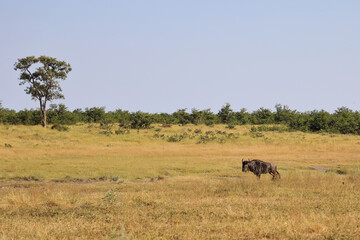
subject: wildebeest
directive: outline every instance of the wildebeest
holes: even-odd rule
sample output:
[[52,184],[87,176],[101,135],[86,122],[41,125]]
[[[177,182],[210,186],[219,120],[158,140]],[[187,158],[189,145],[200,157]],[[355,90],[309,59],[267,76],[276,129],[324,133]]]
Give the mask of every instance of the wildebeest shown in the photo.
[[277,176],[280,180],[280,174],[277,170],[277,166],[275,164],[267,162],[262,161],[262,160],[255,159],[250,161],[246,161],[242,160],[242,171],[245,172],[250,171],[252,172],[260,179],[261,174],[266,174],[268,173],[273,176],[273,178],[274,180]]

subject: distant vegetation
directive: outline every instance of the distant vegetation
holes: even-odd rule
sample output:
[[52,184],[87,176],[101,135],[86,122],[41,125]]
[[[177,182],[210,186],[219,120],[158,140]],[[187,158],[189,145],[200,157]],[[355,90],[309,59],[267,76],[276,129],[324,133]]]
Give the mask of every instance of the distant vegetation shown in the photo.
[[[152,123],[162,124],[165,126],[171,126],[171,124],[183,125],[190,124],[212,126],[216,124],[226,124],[229,129],[235,128],[238,125],[253,124],[251,125],[276,124],[282,124],[281,131],[287,131],[298,130],[306,132],[321,132],[347,134],[355,134],[360,135],[360,112],[349,109],[345,107],[338,108],[334,113],[329,113],[323,110],[319,111],[315,110],[307,112],[299,112],[279,104],[275,106],[275,111],[271,111],[270,109],[262,108],[252,112],[242,109],[237,112],[232,110],[230,104],[224,105],[218,113],[213,113],[208,109],[202,110],[192,109],[191,112],[181,109],[171,114],[167,113],[157,113],[131,112],[122,110],[106,111],[104,107],[100,108],[97,107],[81,109],[76,109],[70,112],[64,104],[52,104],[47,112],[47,120],[49,124],[55,124],[72,125],[80,122],[85,123],[99,123],[105,126],[109,124],[118,124],[120,128],[127,129],[144,129],[149,128]],[[0,123],[15,125],[21,124],[26,125],[35,125],[42,124],[42,114],[37,110],[26,110],[17,111],[4,108],[0,104]],[[280,129],[275,127],[274,129],[262,128],[257,130],[264,131]]]

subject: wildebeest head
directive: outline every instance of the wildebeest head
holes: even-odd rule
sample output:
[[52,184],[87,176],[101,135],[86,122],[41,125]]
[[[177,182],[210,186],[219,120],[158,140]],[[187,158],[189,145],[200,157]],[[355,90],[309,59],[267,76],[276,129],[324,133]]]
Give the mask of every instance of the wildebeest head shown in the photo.
[[246,161],[242,160],[242,172],[245,172],[249,171],[248,163],[251,161]]

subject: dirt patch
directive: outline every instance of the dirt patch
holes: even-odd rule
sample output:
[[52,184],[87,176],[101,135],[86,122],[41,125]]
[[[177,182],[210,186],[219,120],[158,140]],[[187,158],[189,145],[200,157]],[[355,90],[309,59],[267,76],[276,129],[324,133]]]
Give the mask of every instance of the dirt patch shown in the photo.
[[221,175],[218,177],[223,178],[241,178],[241,176],[235,175]]
[[151,178],[137,179],[136,181],[140,182],[151,183],[157,182],[163,180],[169,176],[159,176],[157,177]]
[[19,185],[27,185],[32,184],[45,183],[44,181],[36,180],[37,181],[31,180],[23,180],[19,181],[14,181],[4,182],[0,182],[0,186],[7,186],[16,185],[14,186]]
[[103,178],[105,179],[98,179],[93,178],[89,179],[75,179],[67,180],[69,179],[57,180],[53,180],[50,182],[61,183],[69,183],[84,184],[88,184],[92,183],[101,182],[107,181],[107,179]]
[[310,169],[316,171],[327,172],[330,170],[328,168],[317,166],[310,166]]
[[0,187],[11,186],[17,186],[21,187],[28,186],[35,184],[52,183],[64,183],[83,184],[89,184],[99,182],[111,181],[109,179],[103,178],[97,178],[99,179],[93,178],[89,178],[91,179],[71,179],[51,180],[47,181],[37,180],[20,180],[14,181],[0,182]]

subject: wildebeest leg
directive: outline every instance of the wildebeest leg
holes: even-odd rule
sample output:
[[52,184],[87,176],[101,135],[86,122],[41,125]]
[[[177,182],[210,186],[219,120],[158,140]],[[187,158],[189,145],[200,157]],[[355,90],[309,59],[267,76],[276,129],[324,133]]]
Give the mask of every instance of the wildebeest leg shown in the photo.
[[274,172],[269,173],[273,176],[273,179],[271,180],[274,180],[278,177],[280,180],[280,175],[278,171],[277,170]]
[[272,176],[272,180],[274,180],[276,175],[274,174],[276,173],[270,172],[268,173]]

